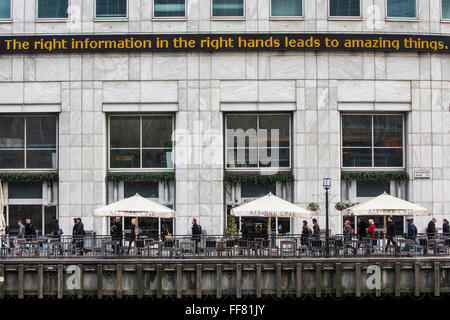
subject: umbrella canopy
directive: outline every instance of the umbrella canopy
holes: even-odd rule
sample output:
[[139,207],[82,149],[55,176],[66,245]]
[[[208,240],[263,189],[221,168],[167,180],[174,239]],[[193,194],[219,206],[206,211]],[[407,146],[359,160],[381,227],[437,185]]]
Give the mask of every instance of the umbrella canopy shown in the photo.
[[372,199],[344,210],[342,214],[347,215],[365,216],[381,215],[404,216],[409,215],[413,216],[422,215],[431,215],[430,211],[425,208],[415,204],[395,197],[387,194],[388,193],[384,193]]
[[2,181],[0,179],[0,236],[4,236],[5,235],[5,231],[6,225],[3,213],[4,206],[3,193],[2,185]]
[[277,217],[300,218],[310,218],[311,214],[309,211],[276,196],[271,193],[267,195],[247,203],[231,209],[231,215],[235,216],[258,217]]
[[94,216],[113,217],[119,216],[120,217],[149,217],[172,218],[176,218],[177,214],[174,210],[169,208],[154,201],[144,198],[138,194],[134,195],[134,196],[124,199],[103,207],[94,210]]

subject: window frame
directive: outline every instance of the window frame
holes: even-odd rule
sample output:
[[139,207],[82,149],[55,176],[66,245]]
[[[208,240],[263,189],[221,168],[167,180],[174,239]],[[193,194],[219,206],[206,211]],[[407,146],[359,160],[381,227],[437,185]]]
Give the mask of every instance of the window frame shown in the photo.
[[[150,113],[140,114],[132,113],[128,114],[120,113],[107,113],[107,135],[108,133],[107,142],[107,162],[108,172],[165,172],[171,172],[175,170],[175,142],[176,141],[172,140],[172,168],[143,168],[142,165],[142,117],[151,116],[170,116],[172,119],[172,138],[174,133],[175,127],[175,114],[165,113]],[[110,130],[111,128],[110,119],[115,116],[134,117],[140,117],[140,144],[139,148],[140,156],[140,168],[111,168],[110,161],[111,163],[110,153],[111,149],[110,144],[111,135]]]
[[[225,171],[232,172],[240,172],[244,171],[259,172],[270,172],[277,171],[290,172],[293,167],[293,154],[292,127],[293,117],[292,113],[286,112],[257,112],[253,113],[249,112],[230,112],[224,114],[224,163]],[[263,115],[284,115],[289,116],[289,167],[259,167],[259,145],[257,146],[258,164],[256,167],[236,167],[232,168],[228,167],[228,158],[227,145],[228,141],[227,136],[227,126],[228,116],[234,116],[232,115],[247,116],[257,116],[257,126],[256,131],[258,135],[259,127],[259,116]],[[256,140],[259,141],[259,139]]]
[[440,8],[440,17],[441,22],[446,23],[450,23],[450,17],[448,18],[444,18],[443,13],[444,15],[443,6],[443,1],[445,0],[440,0],[439,4]]
[[94,3],[93,8],[94,13],[93,14],[93,20],[96,21],[102,22],[121,21],[128,21],[129,19],[129,0],[125,0],[126,2],[126,15],[122,17],[114,17],[110,16],[106,17],[97,17],[97,1],[99,0],[94,0],[93,3]]
[[185,0],[185,15],[183,16],[178,16],[180,17],[175,16],[161,17],[156,17],[155,14],[155,0],[152,0],[152,20],[159,21],[183,21],[187,20],[188,14],[188,5],[187,5],[189,0]]
[[304,0],[299,0],[301,1],[302,9],[302,15],[298,16],[273,16],[272,13],[272,1],[274,0],[269,0],[269,20],[304,20],[305,16],[305,12],[304,8],[305,2]]
[[10,1],[10,17],[6,19],[4,18],[0,18],[0,24],[3,23],[11,23],[13,20],[13,2],[12,0],[8,0]]
[[[350,112],[348,113],[341,113],[340,116],[340,156],[340,165],[342,171],[404,171],[406,168],[406,148],[407,144],[406,137],[406,115],[403,113],[388,113],[384,112],[380,113],[358,113]],[[356,116],[359,115],[370,116],[372,121],[371,137],[372,167],[343,167],[344,160],[344,156],[343,149],[348,147],[343,147],[343,116]],[[373,151],[378,147],[374,147],[374,138],[373,117],[376,116],[402,116],[402,124],[403,128],[402,133],[402,167],[378,167],[374,166],[374,157],[375,153]]]
[[387,21],[391,21],[396,22],[394,21],[401,22],[415,22],[419,20],[419,13],[418,0],[415,0],[416,4],[416,16],[414,17],[389,17],[388,14],[388,0],[386,0],[384,1],[385,5],[385,20]]
[[[18,149],[18,150],[23,150],[24,154],[24,166],[21,168],[1,168],[0,166],[0,171],[16,172],[29,171],[35,171],[37,170],[41,172],[43,171],[48,172],[54,172],[59,170],[59,119],[58,115],[52,114],[26,114],[20,115],[22,114],[0,114],[0,118],[3,117],[19,117],[24,118],[25,123],[24,126],[24,145],[23,149]],[[56,117],[56,134],[55,132],[56,140],[56,148],[55,146],[56,154],[56,161],[55,159],[56,167],[54,168],[26,168],[27,158],[27,151],[28,149],[26,145],[27,141],[26,137],[27,131],[26,118],[31,118],[33,117]],[[44,148],[40,149],[30,148],[32,150],[50,150],[50,148]],[[10,149],[15,149],[14,147]]]
[[243,16],[214,16],[213,14],[213,10],[214,0],[211,0],[210,3],[210,20],[229,20],[242,21],[246,20],[246,0],[242,0],[243,2]]
[[327,7],[328,15],[328,20],[335,20],[337,21],[342,20],[359,21],[363,19],[362,8],[363,10],[362,0],[359,0],[360,4],[359,16],[332,16],[331,13],[331,6],[330,1],[332,0],[328,0],[327,3],[328,9]]
[[36,22],[66,22],[70,20],[71,19],[70,12],[69,8],[70,8],[72,0],[67,0],[68,2],[67,14],[67,18],[39,18],[38,14],[39,10],[39,0],[36,0],[35,3],[35,12]]

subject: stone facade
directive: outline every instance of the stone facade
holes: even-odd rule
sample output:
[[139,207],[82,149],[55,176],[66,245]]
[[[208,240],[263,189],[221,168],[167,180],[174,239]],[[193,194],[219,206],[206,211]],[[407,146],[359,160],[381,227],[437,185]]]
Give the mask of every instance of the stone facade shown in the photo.
[[[82,216],[86,230],[95,230],[99,233],[107,232],[106,220],[93,217],[93,210],[107,203],[107,185],[105,181],[108,149],[107,112],[174,112],[176,129],[191,132],[224,132],[224,112],[239,111],[284,111],[292,113],[292,171],[294,178],[292,201],[304,207],[313,200],[324,207],[322,177],[331,177],[331,227],[334,232],[340,232],[341,219],[333,204],[344,198],[341,194],[341,141],[340,112],[398,112],[406,114],[406,169],[412,178],[405,189],[405,197],[432,210],[434,216],[441,217],[450,215],[450,198],[445,194],[450,187],[450,56],[445,54],[415,53],[275,52],[60,54],[21,54],[0,56],[0,113],[59,112],[58,169],[59,173],[58,210],[62,228],[71,231],[72,217]],[[13,0],[13,21],[0,24],[0,35],[85,33],[90,34],[110,33],[289,32],[341,32],[450,34],[450,23],[441,22],[440,1],[418,0],[418,19],[411,21],[386,21],[384,0],[362,0],[362,18],[355,20],[332,20],[327,16],[327,0],[305,1],[304,18],[296,20],[274,20],[269,18],[269,0],[246,0],[246,19],[222,20],[210,18],[210,0],[187,0],[187,19],[174,20],[152,19],[152,0],[128,0],[128,19],[116,21],[97,21],[93,16],[94,0],[71,0],[71,5],[78,10],[80,21],[73,24],[62,22],[36,21],[35,1]],[[223,139],[214,140],[215,161],[208,161],[210,144],[202,133],[202,139],[193,142],[193,162],[174,166],[176,175],[174,205],[180,216],[176,223],[176,234],[190,233],[190,218],[197,217],[204,230],[211,234],[223,233],[225,225],[225,213]],[[432,179],[414,179],[414,170],[431,169]],[[417,218],[420,233],[430,218]],[[320,225],[325,226],[324,209],[318,213]],[[300,220],[292,223],[294,233],[300,232]]]

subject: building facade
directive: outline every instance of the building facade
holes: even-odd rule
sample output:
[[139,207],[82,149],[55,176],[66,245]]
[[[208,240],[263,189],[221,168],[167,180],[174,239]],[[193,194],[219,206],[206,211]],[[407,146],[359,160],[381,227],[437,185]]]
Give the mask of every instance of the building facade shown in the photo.
[[[355,52],[301,51],[260,51],[208,52],[49,53],[0,54],[0,173],[6,201],[5,216],[13,232],[19,218],[31,217],[40,233],[51,233],[53,219],[57,218],[66,234],[70,233],[73,217],[81,217],[86,229],[102,234],[109,233],[108,219],[93,216],[93,209],[137,193],[174,208],[180,216],[174,221],[149,219],[138,222],[149,234],[158,234],[162,225],[167,224],[174,234],[189,234],[193,216],[208,234],[223,234],[231,207],[270,192],[306,208],[311,201],[320,207],[313,213],[324,230],[325,220],[323,178],[331,177],[330,202],[330,226],[333,233],[341,233],[344,216],[334,207],[337,202],[356,203],[385,192],[428,207],[439,220],[450,215],[450,199],[446,193],[450,187],[450,55],[444,53],[359,51]],[[450,35],[450,0],[142,0],[0,0],[0,36],[88,34],[323,33],[411,34],[445,36]],[[271,229],[283,234],[301,232],[301,220],[274,217]],[[247,219],[250,228],[264,232],[268,228],[266,219]],[[415,222],[422,233],[429,218],[418,217]],[[237,134],[240,129],[245,134],[241,141]],[[399,229],[403,228],[403,218],[399,218]],[[377,226],[383,227],[383,219],[378,219]]]

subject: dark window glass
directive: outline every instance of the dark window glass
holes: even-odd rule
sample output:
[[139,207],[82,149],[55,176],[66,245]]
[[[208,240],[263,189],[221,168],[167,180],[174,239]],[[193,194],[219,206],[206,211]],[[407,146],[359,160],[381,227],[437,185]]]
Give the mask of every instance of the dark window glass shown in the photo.
[[282,234],[282,235],[290,232],[290,218],[278,218],[278,228],[277,230],[278,234]]
[[342,142],[344,147],[372,147],[372,117],[364,115],[344,115],[342,118],[342,125],[343,135]]
[[374,147],[403,147],[403,117],[399,115],[400,116],[373,116],[374,138]]
[[387,0],[387,16],[390,17],[399,17],[412,18],[416,17],[416,0]]
[[56,218],[56,206],[48,206],[44,207],[44,234],[49,235],[53,232],[53,223]]
[[27,149],[36,148],[56,148],[56,117],[26,117],[27,135]]
[[68,0],[38,0],[38,18],[67,18],[68,16]]
[[11,19],[11,0],[0,0],[0,19]]
[[27,168],[56,168],[56,150],[27,150]]
[[110,168],[173,168],[172,153],[173,149],[172,144],[172,128],[173,116],[112,116],[110,119]]
[[96,0],[96,17],[126,17],[127,15],[127,0]]
[[0,168],[12,169],[15,168],[24,168],[24,152],[23,150],[19,151],[13,150],[4,150],[0,149]]
[[127,198],[133,196],[137,193],[139,193],[142,197],[147,198],[158,198],[159,196],[159,184],[150,182],[149,183],[145,182],[124,182],[124,197]]
[[330,16],[355,16],[359,17],[360,15],[360,0],[330,0]]
[[274,16],[302,16],[302,0],[271,0],[271,15]]
[[290,115],[229,115],[227,118],[227,168],[252,167],[290,167]]
[[152,238],[157,239],[159,238],[159,219],[157,218],[138,218],[138,223],[139,227],[142,231],[142,235],[148,236]]
[[389,194],[390,192],[390,184],[389,182],[381,183],[369,182],[357,181],[357,197],[375,197],[385,192]]
[[213,0],[213,13],[212,11],[213,16],[236,16],[240,17],[244,16],[244,0]]
[[23,150],[24,144],[24,129],[25,125],[24,121],[24,117],[0,117],[0,149],[9,149],[22,148]]
[[275,195],[276,193],[276,184],[274,183],[260,184],[244,183],[242,184],[241,185],[241,197],[248,198],[256,198],[261,197],[266,195],[270,192]]
[[157,17],[184,17],[185,15],[185,0],[154,0],[154,16]]
[[450,0],[442,0],[442,19],[450,19]]
[[399,148],[395,149],[391,148],[375,148],[374,151],[374,157],[375,167],[401,167],[403,164],[403,149]]
[[42,197],[42,184],[40,183],[9,183],[8,186],[8,190],[9,198],[14,199],[41,199]]
[[343,166],[346,167],[371,167],[372,165],[372,149],[370,148],[343,148]]
[[26,224],[25,219],[31,219],[31,223],[37,231],[38,235],[42,235],[42,205],[9,205],[9,226],[11,234],[17,234],[18,230],[18,221],[22,220],[25,227]]

